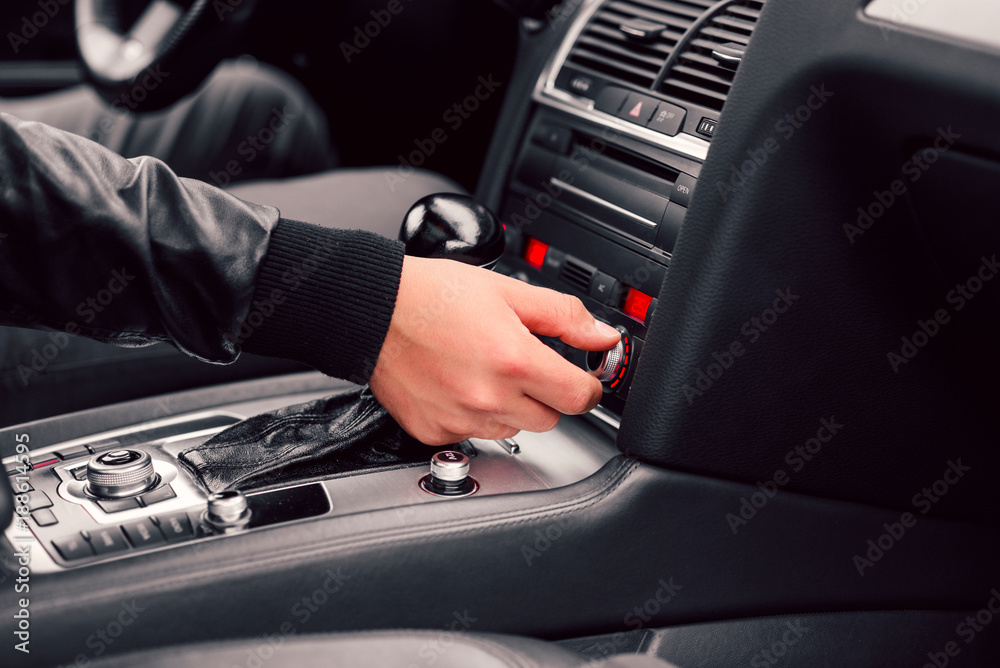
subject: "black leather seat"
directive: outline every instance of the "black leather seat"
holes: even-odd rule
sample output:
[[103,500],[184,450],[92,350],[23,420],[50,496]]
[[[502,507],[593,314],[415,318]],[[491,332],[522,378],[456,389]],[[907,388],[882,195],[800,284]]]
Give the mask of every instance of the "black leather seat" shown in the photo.
[[[310,668],[434,666],[438,668],[572,668],[595,665],[591,660],[553,644],[525,637],[449,630],[435,631],[400,630],[293,636],[282,636],[280,632],[251,640],[195,644],[164,648],[108,657],[91,663],[94,668],[197,668],[229,665]],[[604,668],[670,668],[671,664],[652,657],[632,654],[609,657],[599,664]]]

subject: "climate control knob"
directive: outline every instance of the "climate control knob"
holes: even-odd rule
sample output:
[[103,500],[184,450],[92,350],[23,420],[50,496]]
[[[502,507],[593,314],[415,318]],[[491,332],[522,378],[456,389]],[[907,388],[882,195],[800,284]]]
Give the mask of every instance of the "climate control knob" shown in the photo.
[[87,475],[89,492],[96,496],[106,498],[121,498],[137,495],[155,486],[159,479],[154,469],[150,455],[145,451],[118,449],[96,455],[88,462]]
[[621,339],[614,347],[606,351],[597,351],[589,352],[586,359],[587,370],[601,381],[605,392],[610,392],[618,389],[625,376],[630,358],[632,357],[631,342],[628,331],[622,326],[615,327],[621,334]]
[[468,456],[461,452],[448,450],[435,453],[432,457],[430,465],[430,473],[419,480],[421,488],[432,494],[440,496],[464,496],[474,493],[478,488],[477,482],[469,476],[470,460]]

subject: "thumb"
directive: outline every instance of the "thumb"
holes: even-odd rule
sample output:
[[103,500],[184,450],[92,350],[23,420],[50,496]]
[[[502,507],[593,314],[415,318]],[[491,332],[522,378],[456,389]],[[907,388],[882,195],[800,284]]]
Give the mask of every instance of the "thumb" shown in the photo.
[[507,296],[508,303],[526,328],[534,334],[557,337],[573,347],[592,351],[609,349],[620,340],[620,333],[609,325],[595,319],[578,298],[545,288],[535,287],[515,280]]

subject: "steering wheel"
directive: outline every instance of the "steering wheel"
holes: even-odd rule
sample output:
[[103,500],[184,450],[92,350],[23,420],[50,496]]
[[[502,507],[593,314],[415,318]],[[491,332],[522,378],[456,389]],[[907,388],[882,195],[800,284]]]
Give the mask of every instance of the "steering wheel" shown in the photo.
[[123,33],[116,0],[75,0],[77,43],[86,75],[101,96],[117,109],[136,112],[162,109],[196,89],[224,56],[227,49],[250,20],[258,0],[153,0],[129,29]]

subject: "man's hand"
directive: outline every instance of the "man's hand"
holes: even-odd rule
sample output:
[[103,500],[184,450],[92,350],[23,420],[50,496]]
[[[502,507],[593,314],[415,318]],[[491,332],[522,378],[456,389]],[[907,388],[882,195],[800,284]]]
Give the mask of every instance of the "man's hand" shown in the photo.
[[537,432],[553,429],[562,413],[579,414],[595,408],[603,392],[599,380],[567,361],[532,335],[557,336],[571,346],[592,351],[610,349],[621,337],[615,329],[594,319],[579,299],[547,289],[530,286],[515,279],[450,260],[405,257],[394,313],[370,383],[373,393],[409,434],[429,445],[451,444],[469,437],[496,439],[510,437],[522,429]]

